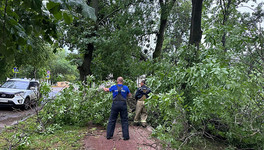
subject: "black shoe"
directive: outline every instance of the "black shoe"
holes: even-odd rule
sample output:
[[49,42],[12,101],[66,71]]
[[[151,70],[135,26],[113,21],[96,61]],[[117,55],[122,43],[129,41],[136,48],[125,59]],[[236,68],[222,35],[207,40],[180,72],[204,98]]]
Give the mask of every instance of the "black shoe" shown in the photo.
[[113,137],[107,137],[107,140],[113,139]]
[[134,122],[133,125],[135,126],[139,126],[141,124]]
[[129,140],[131,138],[123,138],[123,140]]

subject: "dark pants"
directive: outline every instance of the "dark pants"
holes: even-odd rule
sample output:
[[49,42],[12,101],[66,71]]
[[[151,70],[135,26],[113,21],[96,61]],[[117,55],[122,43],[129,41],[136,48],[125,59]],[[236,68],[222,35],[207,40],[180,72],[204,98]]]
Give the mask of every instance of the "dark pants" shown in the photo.
[[129,137],[128,121],[128,117],[127,106],[125,101],[113,101],[112,105],[111,112],[107,128],[107,138],[113,137],[114,132],[115,128],[116,121],[119,113],[120,113],[120,115],[122,127],[123,138],[124,138],[128,139]]

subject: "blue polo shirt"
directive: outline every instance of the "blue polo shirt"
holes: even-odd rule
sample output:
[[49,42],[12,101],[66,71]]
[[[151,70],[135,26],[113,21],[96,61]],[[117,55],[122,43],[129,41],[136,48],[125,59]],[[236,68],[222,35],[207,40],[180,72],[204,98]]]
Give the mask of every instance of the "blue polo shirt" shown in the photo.
[[[115,98],[116,97],[118,93],[118,89],[117,86],[121,87],[123,85],[121,84],[116,84],[118,85],[114,85],[109,88],[109,91],[113,93],[113,98]],[[121,91],[121,95],[126,99],[127,98],[127,94],[131,93],[130,92],[128,87],[124,85],[123,86],[123,87]]]

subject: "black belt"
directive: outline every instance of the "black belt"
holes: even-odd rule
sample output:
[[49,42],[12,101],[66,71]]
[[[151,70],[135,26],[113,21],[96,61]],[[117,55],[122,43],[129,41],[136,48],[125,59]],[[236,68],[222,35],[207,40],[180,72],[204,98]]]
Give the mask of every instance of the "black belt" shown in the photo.
[[125,101],[126,103],[126,100],[112,100],[115,101]]

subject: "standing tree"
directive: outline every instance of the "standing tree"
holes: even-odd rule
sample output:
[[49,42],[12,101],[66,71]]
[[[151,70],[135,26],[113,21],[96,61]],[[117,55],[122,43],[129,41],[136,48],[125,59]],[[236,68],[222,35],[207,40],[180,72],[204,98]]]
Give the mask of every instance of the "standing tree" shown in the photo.
[[[94,43],[95,45],[94,41],[91,41],[86,44],[84,51],[83,61],[82,65],[78,66],[78,69],[80,73],[80,80],[86,82],[86,79],[87,75],[91,75],[92,73],[91,68],[91,64],[93,56],[93,53],[95,49]],[[91,39],[95,39],[96,37],[96,32],[98,28],[98,21],[96,22],[92,22],[91,27],[92,25],[91,31],[92,31],[91,33],[86,35],[86,38]],[[88,0],[87,3],[89,5],[95,10],[95,15],[97,19],[98,16],[99,4],[98,0]]]
[[199,48],[199,46],[202,36],[201,23],[202,9],[203,0],[192,0],[192,13],[191,22],[190,33],[189,44],[194,45],[197,47],[197,51]]
[[164,35],[167,24],[168,18],[170,14],[170,12],[172,9],[174,5],[176,0],[168,0],[170,1],[164,0],[159,0],[160,8],[161,11],[160,20],[159,30],[157,34],[157,40],[155,50],[153,54],[153,59],[157,58],[161,55],[162,51],[162,47],[164,39]]
[[[78,60],[78,67],[80,74],[80,78],[83,82],[87,75],[93,73],[99,79],[103,79],[112,73],[114,77],[122,75],[123,76],[131,76],[135,70],[133,65],[138,62],[140,55],[140,49],[138,45],[141,41],[140,39],[147,29],[145,24],[140,21],[146,19],[142,17],[145,10],[142,8],[143,3],[135,1],[119,1],[117,2],[106,0],[95,3],[89,2],[88,4],[94,7],[96,11],[97,21],[95,22],[80,16],[81,15],[75,14],[80,18],[77,20],[73,20],[73,23],[62,27],[67,30],[61,41],[68,45],[71,49],[78,48],[81,64]],[[152,12],[148,8],[147,13]]]

